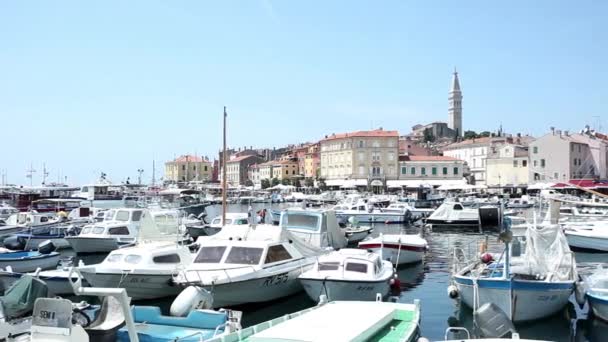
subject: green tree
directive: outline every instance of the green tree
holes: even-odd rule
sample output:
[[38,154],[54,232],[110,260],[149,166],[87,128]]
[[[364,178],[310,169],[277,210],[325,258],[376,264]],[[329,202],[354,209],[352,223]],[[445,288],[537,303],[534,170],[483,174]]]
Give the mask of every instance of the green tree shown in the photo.
[[271,185],[269,179],[265,179],[267,178],[261,180],[261,188],[264,189],[269,188]]
[[478,136],[479,137],[489,137],[491,136],[491,132],[487,131],[485,131],[481,132]]
[[471,130],[468,130],[464,132],[464,134],[463,138],[466,140],[473,139],[478,137],[476,132]]
[[280,183],[278,179],[279,178],[274,177],[276,178],[272,178],[271,183],[271,184],[273,187],[280,184]]
[[291,185],[291,179],[287,178],[283,178],[285,179],[282,179],[281,184],[286,185]]

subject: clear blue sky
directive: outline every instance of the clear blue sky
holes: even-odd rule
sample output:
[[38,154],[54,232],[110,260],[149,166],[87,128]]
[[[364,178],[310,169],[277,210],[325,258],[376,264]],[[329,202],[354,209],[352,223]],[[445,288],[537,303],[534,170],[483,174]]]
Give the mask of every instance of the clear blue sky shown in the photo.
[[222,106],[229,106],[229,145],[265,147],[318,139],[329,133],[381,127],[407,132],[413,124],[447,119],[447,94],[454,65],[459,70],[464,98],[464,129],[495,130],[501,122],[506,132],[540,135],[551,126],[575,130],[599,120],[608,131],[608,1],[380,1],[149,1],[138,1],[2,1],[0,7],[0,170],[6,170],[10,182],[26,183],[25,170],[34,162],[36,184],[40,182],[42,163],[46,162],[54,181],[60,172],[73,184],[94,181],[103,169],[114,182],[136,177],[138,167],[146,170],[144,177],[150,179],[152,159],[157,161],[158,176],[162,175],[162,163],[176,155],[195,152],[214,157],[221,145]]

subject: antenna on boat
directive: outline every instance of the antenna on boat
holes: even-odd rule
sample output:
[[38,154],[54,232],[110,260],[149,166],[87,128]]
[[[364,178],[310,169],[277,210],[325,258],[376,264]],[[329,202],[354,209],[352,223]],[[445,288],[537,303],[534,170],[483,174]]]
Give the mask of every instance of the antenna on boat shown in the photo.
[[226,169],[226,126],[227,117],[226,106],[224,106],[223,125],[223,142],[222,165],[222,225],[226,224],[225,223],[226,215],[227,188]]
[[42,178],[43,176],[42,183],[43,185],[46,184],[46,179],[49,174],[48,169],[47,171],[46,166],[44,162],[43,165],[43,169]]
[[27,170],[26,171],[26,178],[29,178],[30,180],[30,186],[33,186],[33,175],[36,171],[37,170],[33,169],[33,164],[30,164],[30,168]]

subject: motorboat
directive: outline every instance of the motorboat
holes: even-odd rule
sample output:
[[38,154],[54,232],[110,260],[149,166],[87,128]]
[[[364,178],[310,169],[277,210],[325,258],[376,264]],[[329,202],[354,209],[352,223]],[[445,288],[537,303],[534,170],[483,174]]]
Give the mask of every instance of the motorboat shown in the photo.
[[31,276],[25,275],[9,287],[0,299],[0,311],[2,318],[0,321],[0,340],[5,341],[13,336],[21,335],[30,331],[32,324],[32,313],[34,309],[35,301],[39,298],[44,298],[48,297],[48,288],[44,282]]
[[149,212],[144,209],[125,208],[121,209],[106,211],[104,220],[90,225],[85,225],[78,236],[64,238],[68,241],[70,246],[77,254],[109,252],[116,249],[121,246],[135,243],[139,228],[145,212]]
[[534,206],[534,203],[528,199],[524,197],[520,198],[510,199],[505,206],[510,209],[523,209],[530,208]]
[[348,242],[345,231],[340,228],[336,214],[333,210],[321,209],[306,209],[294,207],[282,210],[279,226],[306,243],[319,248],[341,249],[347,246]]
[[591,275],[585,279],[586,292],[585,293],[588,304],[589,302],[590,310],[594,316],[604,321],[608,321],[608,270],[601,268],[599,268]]
[[572,249],[585,250],[599,252],[608,252],[608,221],[591,221],[589,222],[583,222],[577,223],[573,222],[564,224],[564,233],[567,239],[568,243]]
[[8,217],[5,221],[7,226],[14,226],[23,228],[46,227],[53,226],[62,223],[63,219],[57,216],[53,213],[20,212],[12,215]]
[[31,202],[31,210],[39,213],[48,212],[52,212],[56,213],[61,212],[66,212],[68,213],[75,209],[80,208],[82,200],[78,199],[68,198],[46,198],[44,199],[35,200]]
[[566,306],[573,291],[578,277],[574,255],[569,249],[567,240],[559,225],[549,223],[529,226],[524,236],[515,236],[507,229],[498,236],[506,244],[501,256],[491,254],[477,255],[467,255],[463,247],[454,249],[454,260],[453,285],[448,288],[449,296],[459,298],[461,302],[475,310],[485,303],[494,303],[514,322],[530,321],[550,316]]
[[325,253],[323,249],[305,242],[286,229],[272,225],[228,225],[215,235],[199,237],[196,243],[200,246],[194,261],[174,277],[174,283],[185,289],[178,297],[181,301],[192,302],[191,294],[197,291],[189,292],[187,288],[205,288],[213,294],[213,307],[217,308],[255,302],[266,302],[290,295],[303,290],[297,277],[310,268],[318,255]]
[[[63,265],[60,259],[59,266],[55,269],[44,270],[38,269],[32,272],[27,273],[13,272],[12,267],[8,267],[4,270],[0,270],[0,291],[4,291],[9,288],[24,275],[28,275],[43,281],[47,285],[49,293],[53,295],[73,295],[74,293],[68,278],[69,272],[71,265],[67,266]],[[89,286],[85,279],[82,285]]]
[[7,204],[3,202],[1,203],[0,204],[0,221],[5,221],[9,217],[14,214],[18,213],[19,211],[18,209]]
[[65,238],[70,235],[72,236],[77,234],[78,228],[70,225],[63,225],[59,226],[55,226],[39,228],[33,228],[25,232],[18,233],[14,235],[21,249],[28,251],[33,250],[37,250],[41,243],[47,241],[51,241],[56,249],[68,248],[70,246],[68,242]]
[[339,204],[333,207],[333,210],[336,211],[336,215],[340,218],[348,219],[350,217],[355,217],[359,222],[396,224],[409,222],[411,218],[411,212],[406,208],[401,208],[395,207],[390,209],[386,208],[377,207],[369,203],[360,201],[357,203],[352,205],[344,204]]
[[434,211],[425,221],[426,224],[430,224],[434,226],[450,225],[459,226],[479,226],[480,220],[479,210],[475,208],[465,208],[461,202],[445,202]]
[[39,251],[12,251],[4,249],[5,250],[0,251],[0,268],[5,269],[10,266],[14,272],[21,272],[21,273],[34,271],[39,268],[43,270],[46,269],[55,268],[59,261],[61,255],[57,252],[53,252],[43,253]]
[[375,301],[337,301],[327,302],[323,300],[319,305],[300,311],[275,318],[271,320],[248,327],[236,332],[220,337],[212,338],[207,342],[270,341],[395,341],[413,342],[417,340],[419,332],[420,316],[420,302],[416,299],[413,304]]
[[369,237],[373,230],[372,226],[363,226],[350,224],[342,229],[347,239],[349,245],[352,244],[356,244]]
[[327,296],[328,300],[333,301],[355,300],[366,301],[374,301],[379,293],[383,298],[389,293],[390,283],[394,276],[394,270],[391,262],[382,260],[379,254],[360,249],[342,249],[319,257],[313,267],[298,277],[309,297],[314,301],[318,301],[322,294]]
[[427,217],[433,213],[435,209],[427,208],[417,208],[413,206],[406,202],[396,202],[388,205],[385,211],[389,211],[394,210],[399,211],[407,210],[411,215],[411,220],[416,220]]
[[381,234],[377,237],[371,238],[358,243],[358,248],[369,250],[381,255],[382,260],[387,260],[396,266],[414,263],[422,261],[428,248],[428,243],[424,238],[417,234]]
[[91,286],[112,288],[117,287],[125,288],[129,296],[134,300],[154,299],[177,295],[181,290],[172,284],[172,278],[179,270],[192,262],[192,256],[188,247],[169,241],[157,241],[153,242],[140,243],[135,246],[121,248],[113,251],[99,264],[78,267],[80,272]]
[[224,225],[249,225],[249,217],[248,213],[226,213],[226,222],[224,223],[221,215],[213,218],[208,226],[203,228],[207,235],[213,235],[220,231]]

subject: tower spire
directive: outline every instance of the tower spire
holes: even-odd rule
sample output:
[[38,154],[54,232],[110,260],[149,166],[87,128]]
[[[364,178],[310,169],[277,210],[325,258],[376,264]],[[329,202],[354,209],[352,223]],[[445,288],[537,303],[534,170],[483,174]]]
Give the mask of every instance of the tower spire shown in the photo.
[[462,121],[462,94],[459,82],[458,73],[455,66],[448,98],[449,102],[449,106],[448,113],[449,118],[448,123],[448,127],[456,131],[457,136],[463,136]]

